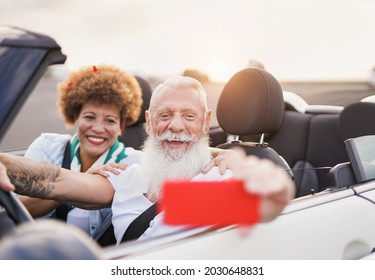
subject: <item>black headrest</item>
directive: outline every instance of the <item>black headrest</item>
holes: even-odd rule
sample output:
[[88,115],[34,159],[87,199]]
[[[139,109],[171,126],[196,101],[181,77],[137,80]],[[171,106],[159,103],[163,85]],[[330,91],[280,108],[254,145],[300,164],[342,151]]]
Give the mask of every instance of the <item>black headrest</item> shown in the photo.
[[373,120],[375,119],[375,103],[369,102],[358,102],[349,105],[344,108],[341,112],[339,116],[338,125],[338,130],[342,141],[345,141],[346,139],[353,138],[366,135],[375,135],[375,124]]
[[3,260],[96,260],[100,259],[100,247],[96,242],[83,232],[71,225],[52,219],[40,220],[33,222],[22,224],[18,227],[10,234],[0,240],[0,259]]
[[237,135],[254,135],[262,133],[273,133],[280,127],[283,115],[284,109],[283,91],[279,83],[274,76],[263,70],[256,68],[246,68],[235,74],[225,85],[220,96],[217,107],[217,119],[219,124],[224,131],[230,134]]
[[152,91],[150,84],[147,80],[139,76],[135,76],[141,88],[142,92],[142,96],[143,102],[139,118],[138,119],[133,125],[137,125],[141,123],[141,124],[146,122],[145,117],[145,113],[149,106],[151,97]]

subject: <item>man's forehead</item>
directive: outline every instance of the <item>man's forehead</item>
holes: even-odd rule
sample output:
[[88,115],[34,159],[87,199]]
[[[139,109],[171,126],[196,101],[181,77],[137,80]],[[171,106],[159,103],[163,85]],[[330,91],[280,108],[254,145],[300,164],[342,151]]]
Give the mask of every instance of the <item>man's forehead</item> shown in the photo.
[[159,97],[166,96],[164,95],[173,96],[180,96],[181,98],[186,97],[191,97],[191,96],[195,97],[199,97],[199,93],[198,90],[192,87],[181,87],[165,86],[164,88],[160,90],[159,95]]
[[198,109],[202,108],[202,101],[199,93],[196,89],[192,88],[166,88],[160,91],[156,99],[156,104],[157,108],[174,105],[175,106],[186,106]]

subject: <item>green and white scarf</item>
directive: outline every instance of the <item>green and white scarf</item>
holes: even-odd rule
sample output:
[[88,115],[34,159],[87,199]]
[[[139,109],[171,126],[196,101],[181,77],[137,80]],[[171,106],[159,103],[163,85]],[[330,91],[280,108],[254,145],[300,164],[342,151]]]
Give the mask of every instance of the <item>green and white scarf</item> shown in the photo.
[[[114,162],[118,163],[123,159],[127,157],[125,151],[126,147],[121,141],[116,140],[112,146],[105,152],[101,155],[91,167],[101,166],[109,162]],[[71,170],[80,172],[81,168],[80,149],[80,143],[77,135],[75,133],[71,140]]]

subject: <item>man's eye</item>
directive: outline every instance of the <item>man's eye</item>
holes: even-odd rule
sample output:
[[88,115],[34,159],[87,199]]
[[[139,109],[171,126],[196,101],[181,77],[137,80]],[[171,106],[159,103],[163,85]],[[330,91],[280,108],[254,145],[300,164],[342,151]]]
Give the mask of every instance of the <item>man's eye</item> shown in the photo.
[[185,118],[188,120],[195,120],[196,119],[196,115],[192,114],[189,114],[185,115]]
[[170,114],[161,114],[160,116],[159,114],[159,119],[163,120],[167,120],[170,116]]

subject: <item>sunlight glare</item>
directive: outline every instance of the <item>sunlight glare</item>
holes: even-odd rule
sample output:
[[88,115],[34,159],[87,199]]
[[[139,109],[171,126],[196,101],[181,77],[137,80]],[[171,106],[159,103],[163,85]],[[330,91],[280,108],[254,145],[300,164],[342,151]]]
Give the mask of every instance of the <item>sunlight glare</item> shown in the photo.
[[233,69],[230,67],[228,62],[221,58],[216,58],[210,62],[206,71],[211,80],[215,82],[225,82],[230,78],[233,73]]

